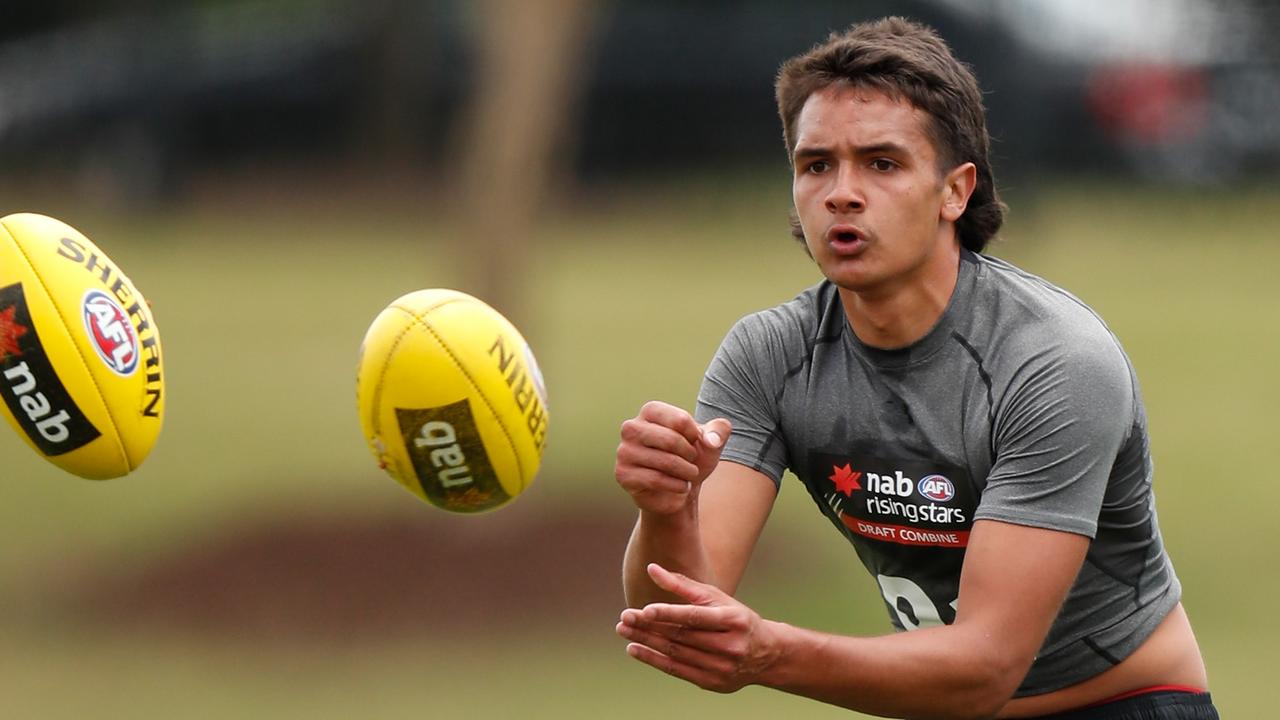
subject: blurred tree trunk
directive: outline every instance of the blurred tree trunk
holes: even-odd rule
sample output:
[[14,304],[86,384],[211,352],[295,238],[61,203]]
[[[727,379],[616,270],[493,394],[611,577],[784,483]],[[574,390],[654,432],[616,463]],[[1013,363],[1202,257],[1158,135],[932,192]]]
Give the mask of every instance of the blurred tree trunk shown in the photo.
[[572,134],[572,123],[585,74],[583,67],[596,0],[477,0],[470,5],[476,26],[477,66],[470,102],[462,117],[462,140],[450,167],[456,168],[462,195],[457,206],[457,239],[466,275],[465,290],[485,300],[519,324],[527,306],[528,263],[540,213],[553,199],[563,166],[558,162],[570,155],[565,147]]
[[364,134],[370,159],[384,166],[395,168],[412,162],[418,145],[416,128],[408,100],[411,93],[413,53],[417,17],[412,0],[366,0],[366,11],[371,16],[373,29],[365,52],[367,88]]

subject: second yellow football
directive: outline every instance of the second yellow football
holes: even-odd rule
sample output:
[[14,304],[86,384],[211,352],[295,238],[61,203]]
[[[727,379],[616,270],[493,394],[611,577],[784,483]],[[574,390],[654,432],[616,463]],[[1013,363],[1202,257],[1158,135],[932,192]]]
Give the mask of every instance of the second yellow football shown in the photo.
[[522,493],[535,478],[545,448],[549,419],[545,386],[532,351],[516,328],[491,306],[467,294],[447,289],[428,289],[409,293],[395,300],[374,319],[362,343],[357,374],[357,406],[364,437],[379,466],[414,495],[438,507],[454,512],[473,513],[499,508]]

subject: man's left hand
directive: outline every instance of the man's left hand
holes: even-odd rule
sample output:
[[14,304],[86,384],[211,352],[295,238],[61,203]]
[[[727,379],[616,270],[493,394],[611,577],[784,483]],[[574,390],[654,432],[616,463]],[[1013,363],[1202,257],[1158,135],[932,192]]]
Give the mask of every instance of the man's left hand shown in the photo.
[[616,628],[617,634],[630,641],[626,648],[629,655],[664,672],[708,690],[729,693],[756,682],[781,657],[780,625],[762,618],[755,612],[714,586],[698,582],[651,563],[645,568],[657,586],[685,600],[690,604],[652,603],[643,608],[624,610]]

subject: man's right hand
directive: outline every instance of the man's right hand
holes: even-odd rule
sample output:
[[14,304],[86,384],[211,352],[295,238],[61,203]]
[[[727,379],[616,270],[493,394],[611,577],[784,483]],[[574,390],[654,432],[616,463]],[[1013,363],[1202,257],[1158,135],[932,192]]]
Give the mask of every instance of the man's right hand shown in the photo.
[[695,508],[699,487],[717,465],[724,443],[732,428],[728,420],[720,418],[699,426],[687,411],[663,402],[651,401],[643,406],[637,416],[624,422],[621,428],[621,442],[617,449],[615,476],[620,486],[629,493],[640,510],[662,515],[670,515]]

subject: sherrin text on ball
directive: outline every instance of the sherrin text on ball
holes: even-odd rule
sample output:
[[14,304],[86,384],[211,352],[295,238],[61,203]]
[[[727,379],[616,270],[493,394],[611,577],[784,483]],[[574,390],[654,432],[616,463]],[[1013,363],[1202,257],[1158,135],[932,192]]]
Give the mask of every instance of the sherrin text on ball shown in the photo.
[[123,476],[140,466],[155,443],[162,426],[165,399],[159,334],[148,303],[126,275],[87,237],[61,221],[38,214],[22,213],[0,217],[0,394],[6,420],[37,453],[61,469],[91,480]]
[[409,293],[395,300],[376,317],[362,342],[357,377],[357,407],[364,436],[379,466],[414,495],[442,509],[462,513],[476,513],[501,507],[526,489],[538,471],[546,441],[549,419],[545,386],[532,351],[516,328],[491,306],[465,293],[444,289],[427,289]]

